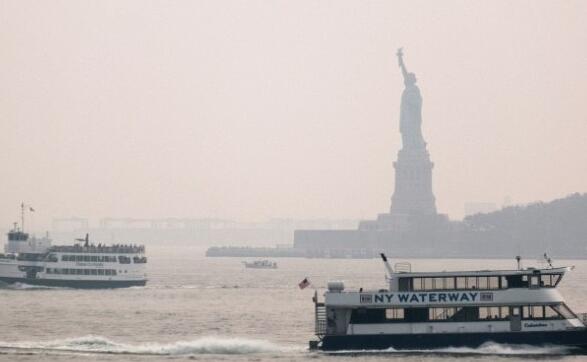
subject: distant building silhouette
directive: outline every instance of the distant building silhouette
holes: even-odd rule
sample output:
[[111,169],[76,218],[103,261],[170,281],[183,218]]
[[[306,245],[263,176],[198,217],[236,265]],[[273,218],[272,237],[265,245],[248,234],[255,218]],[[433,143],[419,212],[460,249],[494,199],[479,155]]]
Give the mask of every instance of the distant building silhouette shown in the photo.
[[466,202],[464,206],[464,210],[465,216],[468,216],[480,213],[490,213],[498,210],[496,203],[484,202]]

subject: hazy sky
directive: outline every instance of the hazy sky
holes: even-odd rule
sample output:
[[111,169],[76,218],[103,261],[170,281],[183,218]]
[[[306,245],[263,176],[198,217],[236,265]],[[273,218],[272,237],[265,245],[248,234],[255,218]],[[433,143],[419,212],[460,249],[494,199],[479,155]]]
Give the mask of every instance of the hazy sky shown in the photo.
[[389,209],[394,183],[393,163],[400,147],[399,106],[403,83],[394,52],[403,45],[408,69],[416,73],[423,98],[423,131],[434,164],[433,181],[438,211],[460,219],[465,201],[487,201],[501,204],[507,195],[516,203],[552,199],[587,190],[587,1],[120,1],[0,1],[0,190],[0,223],[4,229],[17,218],[21,199],[36,207],[35,228],[49,228],[52,217],[83,216],[95,221],[101,217],[222,217],[248,221],[277,217],[371,218]]

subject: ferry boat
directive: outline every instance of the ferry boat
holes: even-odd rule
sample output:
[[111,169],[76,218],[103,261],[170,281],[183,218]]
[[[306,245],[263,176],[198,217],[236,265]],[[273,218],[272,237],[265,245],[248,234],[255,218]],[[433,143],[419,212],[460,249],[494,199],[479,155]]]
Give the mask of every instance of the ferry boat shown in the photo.
[[244,264],[246,268],[263,269],[277,269],[277,264],[278,263],[267,260],[258,260],[250,262],[244,261],[243,264]]
[[567,305],[557,288],[563,277],[572,267],[531,268],[511,270],[496,270],[441,272],[412,272],[409,263],[397,263],[393,269],[384,254],[381,254],[387,272],[388,288],[369,291],[362,290],[346,291],[342,282],[330,282],[321,302],[316,292],[313,299],[315,306],[315,330],[318,340],[310,341],[310,349],[318,349],[326,351],[347,350],[421,350],[451,347],[478,347],[488,342],[511,345],[562,346],[583,351],[587,350],[587,337],[586,314],[575,314]]
[[[32,237],[15,223],[13,228],[8,233],[8,240],[5,246],[5,253],[0,255],[0,282],[11,284],[18,283],[33,285],[78,288],[116,288],[146,285],[147,279],[145,270],[147,261],[144,246],[115,244],[110,245],[90,243],[88,233],[84,239],[75,239],[79,242],[74,245],[52,246],[48,235],[41,238]],[[24,205],[22,205],[22,218],[21,225],[24,225]]]

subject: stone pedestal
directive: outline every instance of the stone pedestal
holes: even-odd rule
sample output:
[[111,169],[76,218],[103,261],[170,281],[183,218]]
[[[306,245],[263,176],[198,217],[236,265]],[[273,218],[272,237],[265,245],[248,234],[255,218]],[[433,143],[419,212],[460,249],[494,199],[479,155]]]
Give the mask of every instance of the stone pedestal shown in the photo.
[[394,162],[395,174],[395,189],[391,200],[390,215],[407,215],[420,216],[437,214],[435,203],[435,198],[432,191],[432,169],[434,165],[430,160],[429,154],[425,147],[410,149],[404,148],[398,152],[398,161]]

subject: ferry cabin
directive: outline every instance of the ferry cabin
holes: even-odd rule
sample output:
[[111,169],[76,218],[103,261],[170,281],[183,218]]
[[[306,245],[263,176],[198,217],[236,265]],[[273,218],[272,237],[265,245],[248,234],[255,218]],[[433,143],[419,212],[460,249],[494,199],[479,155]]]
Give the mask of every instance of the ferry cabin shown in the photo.
[[330,282],[323,303],[315,299],[316,323],[316,333],[320,340],[317,347],[327,350],[336,349],[430,348],[454,346],[468,346],[475,347],[489,341],[504,343],[529,343],[542,341],[546,344],[554,344],[562,338],[572,345],[587,344],[584,321],[568,308],[556,287],[560,282],[568,268],[498,271],[453,272],[423,273],[399,272],[390,274],[389,289],[374,291],[345,291],[342,282]]

